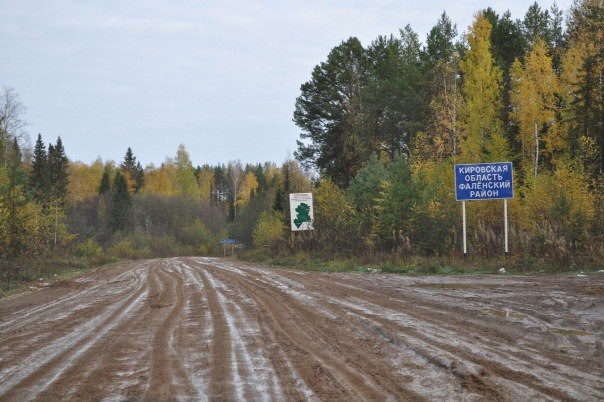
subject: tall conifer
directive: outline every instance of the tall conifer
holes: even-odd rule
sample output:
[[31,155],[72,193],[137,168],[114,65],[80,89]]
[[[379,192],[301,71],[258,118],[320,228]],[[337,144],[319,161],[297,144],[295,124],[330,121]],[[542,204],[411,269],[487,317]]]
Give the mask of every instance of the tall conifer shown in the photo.
[[48,190],[49,188],[49,170],[47,154],[45,145],[40,134],[38,134],[37,140],[35,145],[32,165],[29,176],[29,186],[35,200],[42,205],[46,204],[49,198]]

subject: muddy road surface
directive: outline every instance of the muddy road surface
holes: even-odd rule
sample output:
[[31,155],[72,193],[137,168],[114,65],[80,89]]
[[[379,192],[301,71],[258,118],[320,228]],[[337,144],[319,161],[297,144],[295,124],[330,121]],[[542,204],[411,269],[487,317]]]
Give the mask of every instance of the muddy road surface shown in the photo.
[[603,306],[604,276],[509,276],[415,277],[391,275],[301,272],[265,268],[229,260],[206,258],[176,258],[134,262],[98,270],[74,280],[59,282],[38,291],[0,302],[0,401],[52,400],[348,400],[567,400],[604,401]]

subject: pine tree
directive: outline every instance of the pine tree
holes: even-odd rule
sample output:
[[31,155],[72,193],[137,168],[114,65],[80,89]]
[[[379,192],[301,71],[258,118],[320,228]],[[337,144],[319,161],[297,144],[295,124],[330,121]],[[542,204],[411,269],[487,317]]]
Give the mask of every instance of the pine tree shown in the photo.
[[456,25],[452,24],[446,13],[443,13],[438,22],[432,29],[428,35],[425,55],[427,73],[430,79],[427,89],[427,96],[430,100],[429,105],[429,118],[426,124],[426,131],[417,137],[414,146],[413,159],[417,161],[434,159],[439,162],[446,158],[457,154],[457,138],[459,122],[458,115],[462,100],[459,66],[460,56],[453,41],[457,35]]
[[551,8],[550,13],[551,17],[549,30],[550,42],[551,40],[550,46],[552,50],[552,59],[554,70],[559,76],[562,66],[562,58],[565,51],[568,47],[568,37],[564,29],[563,20],[563,11],[554,3]]
[[523,32],[527,42],[533,46],[538,37],[546,41],[548,44],[551,43],[550,30],[549,26],[550,18],[548,10],[542,10],[536,1],[529,8],[523,20]]
[[311,80],[301,86],[301,94],[296,100],[294,119],[296,125],[302,129],[301,139],[309,142],[298,141],[298,149],[295,153],[296,158],[306,167],[315,167],[340,186],[346,186],[363,164],[370,154],[366,149],[367,143],[361,136],[361,118],[362,102],[361,91],[366,78],[366,61],[365,52],[358,38],[350,38],[331,50],[326,61],[316,66],[313,70]]
[[446,12],[443,12],[435,26],[430,31],[427,37],[426,44],[426,48],[423,54],[426,69],[431,73],[439,62],[450,60],[455,52],[454,40],[457,35],[457,29],[456,25],[452,23]]
[[[421,95],[425,92],[426,82],[424,78],[421,56],[421,48],[417,34],[408,25],[399,31],[401,44],[399,64],[396,71],[400,77],[395,86],[389,89],[399,94],[393,103],[389,105],[389,112],[395,116],[393,125],[382,140],[382,144],[387,144],[389,160],[393,160],[400,153],[408,154],[411,150],[412,143],[416,133],[424,128],[428,107],[425,97]],[[377,148],[367,150],[366,161],[370,156],[369,152],[375,153]]]
[[291,181],[290,168],[287,163],[283,165],[282,170],[283,180],[277,186],[275,197],[273,204],[273,209],[276,211],[281,212],[288,216],[289,216],[289,195],[292,190],[291,187]]
[[64,148],[60,137],[58,137],[55,145],[49,144],[47,157],[48,165],[48,176],[49,178],[47,192],[49,196],[48,201],[48,212],[54,216],[54,245],[56,248],[59,243],[59,234],[60,220],[64,219],[65,214],[64,210],[66,206],[67,188],[69,183],[68,178],[68,166],[69,162],[65,154]]

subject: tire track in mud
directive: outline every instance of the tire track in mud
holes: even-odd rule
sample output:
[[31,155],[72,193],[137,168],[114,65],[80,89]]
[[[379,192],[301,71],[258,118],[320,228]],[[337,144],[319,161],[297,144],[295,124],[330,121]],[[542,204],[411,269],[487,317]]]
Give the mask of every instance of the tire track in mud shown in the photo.
[[[458,379],[463,389],[476,390],[492,399],[501,399],[500,388],[492,379],[499,380],[496,376],[539,392],[541,397],[548,396],[560,399],[570,399],[569,395],[554,387],[544,385],[542,381],[535,376],[523,371],[514,370],[492,360],[483,359],[484,351],[473,351],[477,346],[472,340],[481,338],[478,334],[493,337],[493,328],[480,324],[472,326],[467,325],[472,319],[461,321],[451,311],[454,307],[436,304],[432,301],[399,294],[405,302],[404,306],[396,301],[396,297],[388,297],[384,289],[380,289],[379,304],[375,304],[376,291],[371,291],[372,285],[352,287],[355,293],[356,303],[345,303],[342,299],[351,289],[351,285],[330,281],[329,285],[332,295],[318,291],[329,303],[343,307],[339,315],[354,311],[353,315],[377,335],[395,345],[410,349],[438,368],[448,371]],[[506,358],[510,362],[509,357],[495,350],[489,350],[494,354],[498,354],[500,358]],[[471,317],[468,311],[461,311],[460,317]],[[509,339],[504,332],[496,334]],[[327,282],[323,277],[318,280]],[[404,322],[398,323],[403,316]],[[395,316],[395,319],[383,316]]]
[[[542,344],[532,349],[525,345],[522,350],[532,352],[540,358],[539,362],[535,361],[525,352],[519,353],[514,336],[517,332],[510,332],[510,323],[505,325],[482,316],[483,322],[477,323],[472,317],[473,311],[449,305],[439,304],[429,299],[404,295],[405,301],[410,301],[403,310],[403,306],[396,302],[397,297],[383,297],[389,294],[381,290],[379,304],[375,304],[375,291],[369,290],[374,286],[366,284],[356,289],[356,297],[366,302],[373,311],[369,314],[362,314],[365,320],[372,322],[371,326],[381,331],[389,326],[392,334],[380,334],[391,340],[396,339],[395,343],[400,343],[403,339],[401,333],[406,334],[407,344],[410,339],[420,340],[427,345],[423,350],[433,349],[454,356],[445,366],[465,364],[475,366],[473,370],[460,378],[466,385],[468,378],[484,392],[485,385],[494,383],[486,376],[493,375],[493,379],[503,379],[538,392],[542,397],[547,396],[559,399],[571,399],[577,397],[561,389],[563,384],[569,390],[579,377],[572,378],[572,373],[577,370],[575,365],[569,366],[568,358],[553,356],[545,351]],[[395,326],[393,320],[382,317],[390,315],[392,311],[404,311],[405,316],[417,322],[423,322],[421,332],[412,326]],[[485,347],[483,339],[489,339],[493,342],[499,337],[499,349],[507,348],[509,352],[503,352],[494,347]],[[531,373],[531,366],[538,367],[550,367],[547,371],[542,370],[537,374]],[[551,368],[563,370],[566,378],[551,372]],[[594,382],[598,379],[583,371],[582,375],[583,379],[591,377]],[[367,307],[358,305],[355,310],[367,310]],[[331,288],[340,286],[331,282]],[[333,297],[333,303],[339,303],[337,299]],[[460,341],[450,342],[455,337]],[[475,340],[481,340],[479,345]],[[466,318],[461,321],[458,317]]]
[[[70,326],[75,326],[85,321],[91,311],[98,310],[101,304],[107,305],[114,302],[108,295],[101,293],[106,283],[100,283],[80,292],[71,290],[67,295],[61,295],[48,303],[43,304],[30,310],[20,309],[12,314],[13,318],[5,322],[0,329],[3,336],[3,344],[0,350],[2,354],[16,356],[22,348],[27,353],[28,342],[34,333],[36,337],[36,342],[45,344],[53,340],[57,336],[57,332],[66,333]],[[114,289],[111,293],[114,297],[119,297],[123,294],[127,294],[139,279],[132,272],[127,272],[119,276],[125,275],[129,278],[128,282],[118,289]],[[55,293],[56,293],[56,289],[51,290]]]
[[[195,391],[190,391],[191,386],[186,381],[188,377],[182,367],[181,359],[175,356],[175,340],[185,303],[184,286],[184,277],[180,271],[163,261],[152,263],[148,268],[146,277],[148,289],[146,298],[127,320],[123,320],[114,330],[115,336],[103,338],[95,347],[105,353],[90,351],[85,358],[89,371],[76,367],[66,374],[63,382],[59,381],[47,393],[39,395],[46,399],[68,399],[60,394],[61,390],[70,389],[69,399],[76,401],[89,399],[89,395],[97,395],[105,398],[120,399],[143,398],[147,400],[167,400],[173,394],[195,395]],[[70,387],[69,383],[78,382],[77,388]],[[109,389],[105,384],[112,384]]]
[[[116,379],[118,373],[126,372],[128,365],[127,357],[135,356],[139,361],[144,354],[144,350],[134,342],[143,343],[146,338],[145,333],[136,329],[144,326],[149,317],[143,313],[152,284],[148,273],[151,268],[152,264],[145,264],[141,277],[141,281],[144,291],[128,308],[126,312],[116,319],[113,325],[89,347],[82,351],[77,361],[84,364],[72,364],[64,370],[60,377],[50,384],[38,395],[38,399],[45,400],[72,400],[76,401],[88,399],[93,394],[105,397],[111,394],[118,386]],[[108,389],[103,386],[108,383],[112,383],[112,389]],[[146,359],[139,362],[143,367],[147,365]],[[77,384],[76,388],[72,384]]]
[[[213,325],[208,305],[208,300],[200,272],[192,269],[180,260],[175,260],[185,278],[185,303],[183,314],[175,324],[178,329],[175,335],[174,344],[174,350],[180,363],[176,371],[177,377],[176,382],[178,386],[176,395],[195,395],[196,400],[208,400],[209,388],[208,379],[211,365],[210,354],[211,341],[213,332]],[[179,387],[184,383],[187,387]]]
[[201,277],[208,300],[208,307],[210,312],[213,325],[213,329],[212,340],[210,349],[211,359],[210,385],[211,383],[210,393],[215,400],[227,400],[234,397],[235,393],[235,387],[232,380],[233,374],[231,368],[232,363],[231,358],[232,355],[230,333],[223,309],[218,298],[216,291],[213,287],[205,272],[201,271]]
[[[461,278],[407,277],[392,275],[323,274],[264,268],[230,260],[194,257],[153,260],[125,264],[94,272],[63,289],[47,288],[0,305],[0,400],[287,400],[536,400],[604,400],[604,375],[601,363],[602,307],[591,305],[601,299],[604,281],[594,277],[588,289],[567,278],[546,278],[542,286],[535,286],[536,279],[470,276]],[[547,326],[575,324],[590,331],[596,343],[588,346],[572,335],[548,333]],[[562,354],[555,343],[562,340],[577,348]],[[554,295],[553,299],[541,302],[544,294]]]
[[[45,347],[30,354],[25,362],[13,367],[15,369],[10,373],[1,372],[0,376],[3,380],[0,386],[0,399],[13,400],[21,400],[34,398],[54,382],[102,337],[106,335],[120,320],[126,317],[128,313],[134,306],[142,301],[146,288],[141,276],[137,275],[136,287],[130,289],[131,295],[124,301],[120,298],[111,300],[104,304],[97,305],[98,316],[66,330],[66,334],[55,339],[49,343],[44,341]],[[97,300],[101,301],[105,298],[101,294]]]
[[[106,283],[99,283],[89,286],[87,282],[78,282],[74,289],[70,289],[70,293],[66,295],[64,294],[37,307],[29,308],[22,308],[11,312],[10,316],[0,322],[0,332],[4,331],[9,328],[12,331],[17,331],[23,327],[34,322],[38,323],[42,315],[52,315],[54,311],[63,311],[69,308],[79,306],[81,301],[86,295],[93,296],[106,287]],[[132,272],[126,271],[116,277],[112,282],[120,282],[129,278],[135,280],[137,279],[132,276]],[[51,285],[51,288],[60,287],[60,283]]]
[[[381,400],[389,398],[420,399],[419,395],[408,389],[402,387],[398,378],[394,381],[383,374],[387,372],[387,362],[381,361],[379,365],[371,362],[365,350],[359,351],[359,345],[346,339],[348,328],[341,329],[343,323],[327,321],[316,307],[305,305],[298,300],[273,286],[267,287],[257,281],[259,275],[246,272],[243,276],[235,269],[225,269],[207,265],[203,267],[226,283],[236,284],[238,291],[253,299],[262,310],[264,321],[269,323],[267,327],[274,328],[273,336],[281,342],[279,348],[295,353],[290,363],[300,374],[301,378],[309,377],[310,388],[320,386],[313,393],[325,396],[329,399],[350,398],[364,400]],[[300,378],[289,378],[293,382],[299,382]],[[359,372],[358,367],[362,367],[368,372]],[[361,326],[357,326],[356,330],[361,330]]]
[[[410,349],[435,367],[451,374],[457,379],[463,389],[477,392],[492,399],[502,399],[502,380],[513,383],[503,387],[508,392],[515,387],[538,392],[539,398],[550,397],[566,400],[577,397],[559,389],[560,382],[572,386],[573,380],[550,375],[542,370],[541,378],[522,369],[538,363],[530,363],[517,369],[509,368],[506,364],[484,358],[483,347],[472,340],[504,335],[513,347],[512,336],[507,337],[505,332],[499,334],[487,325],[468,326],[466,321],[459,320],[451,312],[451,307],[438,304],[426,299],[397,294],[405,302],[395,302],[396,297],[389,297],[383,288],[372,290],[373,286],[366,283],[362,286],[354,287],[346,283],[342,284],[335,280],[328,281],[323,275],[312,278],[318,282],[323,282],[328,289],[320,287],[310,291],[311,283],[307,281],[302,286],[306,286],[306,296],[312,295],[317,300],[321,300],[329,304],[337,316],[344,317],[352,310],[357,319],[377,336],[400,348]],[[376,311],[367,313],[365,306],[342,302],[353,289],[356,298],[365,303],[371,304]],[[299,274],[280,270],[279,274],[288,279],[290,288],[300,278]],[[390,318],[380,317],[388,314],[388,310],[404,317],[406,322],[400,323]],[[510,357],[495,350],[489,350],[507,362],[511,362]],[[456,309],[461,312],[460,317],[470,318],[473,313],[462,309]],[[448,343],[442,342],[442,333],[449,333]],[[450,342],[456,335],[462,342]],[[355,282],[355,275],[347,277],[350,282]],[[379,304],[373,304],[378,293]],[[583,377],[589,377],[588,373],[583,373]],[[527,394],[518,393],[519,398]],[[423,328],[421,332],[415,328]]]
[[172,385],[173,377],[172,373],[177,370],[183,372],[178,367],[178,363],[173,353],[174,333],[177,328],[175,324],[181,317],[185,303],[184,277],[179,270],[175,271],[166,264],[153,272],[158,276],[157,281],[162,285],[155,303],[151,305],[152,309],[169,309],[160,320],[151,342],[151,353],[149,384],[143,398],[149,400],[165,400],[174,394]]
[[[224,389],[216,399],[220,399],[230,393],[227,399],[240,400],[284,400],[284,395],[280,368],[275,366],[271,349],[273,348],[262,335],[261,325],[256,318],[256,303],[246,295],[238,289],[232,288],[231,284],[217,278],[212,267],[198,264],[187,260],[187,265],[193,272],[199,272],[203,279],[209,300],[209,308],[214,317],[214,321],[218,320],[212,350],[212,361],[225,361],[224,355],[229,355],[229,363],[228,371],[226,365],[213,369],[214,383],[219,383]],[[237,271],[239,275],[245,273]],[[220,326],[227,329],[220,330]]]

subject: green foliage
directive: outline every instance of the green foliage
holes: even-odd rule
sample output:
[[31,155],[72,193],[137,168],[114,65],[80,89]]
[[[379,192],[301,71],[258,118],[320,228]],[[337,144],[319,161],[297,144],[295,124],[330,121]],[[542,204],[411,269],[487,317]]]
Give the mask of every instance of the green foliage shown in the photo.
[[111,216],[111,223],[114,232],[125,229],[130,227],[131,218],[130,220],[131,212],[132,200],[125,177],[119,170],[115,176],[113,185],[114,189],[113,197],[113,206]]
[[314,193],[314,213],[315,219],[314,224],[315,234],[318,238],[319,243],[325,251],[331,254],[346,250],[346,253],[358,243],[355,225],[353,223],[355,220],[355,212],[344,192],[328,179],[322,179],[318,184],[317,188]]
[[377,193],[375,209],[377,214],[376,230],[377,234],[383,238],[389,237],[395,232],[401,232],[408,236],[412,228],[411,222],[412,218],[412,213],[417,202],[416,198],[417,192],[414,185],[410,168],[407,162],[407,158],[402,155],[397,155],[393,161],[389,163],[387,171],[387,178],[381,182],[380,189]]
[[69,162],[66,156],[62,141],[59,136],[55,145],[49,144],[47,156],[49,185],[48,184],[49,192],[48,200],[58,201],[61,206],[64,206],[67,194],[68,176],[68,168]]
[[29,187],[35,200],[42,205],[46,203],[48,198],[48,191],[50,184],[48,160],[45,145],[40,134],[38,134],[34,150],[33,160],[29,175]]
[[424,255],[442,255],[455,249],[455,233],[459,226],[459,204],[455,201],[454,192],[454,180],[451,174],[454,167],[450,159],[443,163],[427,162],[423,164],[417,164],[412,167],[413,173],[412,183],[415,203],[410,214],[410,229],[408,233],[413,250]]
[[106,165],[104,169],[98,191],[99,195],[103,195],[109,192],[111,188],[110,183],[110,176],[109,165]]
[[83,243],[77,244],[74,250],[76,255],[84,257],[98,257],[102,255],[103,249],[94,239],[86,239]]
[[284,218],[282,214],[277,212],[266,213],[266,212],[261,215],[253,232],[253,244],[257,247],[267,247],[271,253],[276,254],[280,252],[285,247],[285,239],[284,235],[285,231]]
[[351,38],[332,49],[326,61],[316,66],[313,70],[311,80],[301,86],[301,95],[297,98],[294,120],[303,131],[300,138],[310,140],[309,144],[299,141],[296,156],[305,166],[315,166],[339,185],[347,185],[358,170],[366,157],[364,148],[366,144],[361,140],[360,127],[361,90],[366,77],[366,62],[363,48],[357,38]]
[[188,197],[199,197],[200,192],[195,175],[195,171],[191,162],[190,157],[183,144],[179,146],[175,160],[176,170],[176,178],[181,195]]
[[[135,194],[141,190],[144,184],[144,172],[140,162],[137,162],[131,148],[129,146],[124,157],[124,162],[119,166],[126,180],[130,193]],[[107,183],[104,182],[104,176],[98,193],[102,194],[109,189],[108,184],[109,184],[107,176]]]
[[545,225],[549,224],[558,235],[565,238],[569,247],[580,250],[589,244],[589,234],[595,221],[596,213],[596,196],[589,191],[589,184],[581,167],[575,164],[561,162],[552,173],[543,173],[535,179],[528,181],[524,192],[525,196],[522,205],[524,215],[533,218],[523,222],[523,227],[538,231]]
[[0,254],[5,258],[13,258],[26,251],[28,247],[28,239],[32,236],[35,229],[35,220],[32,219],[35,212],[29,198],[26,186],[27,180],[26,174],[23,169],[21,152],[16,137],[6,156],[5,166],[0,166]]
[[179,243],[187,246],[191,246],[191,250],[196,250],[193,254],[199,254],[218,253],[220,248],[216,234],[212,233],[201,221],[200,219],[196,219],[193,224],[184,228],[180,236]]

